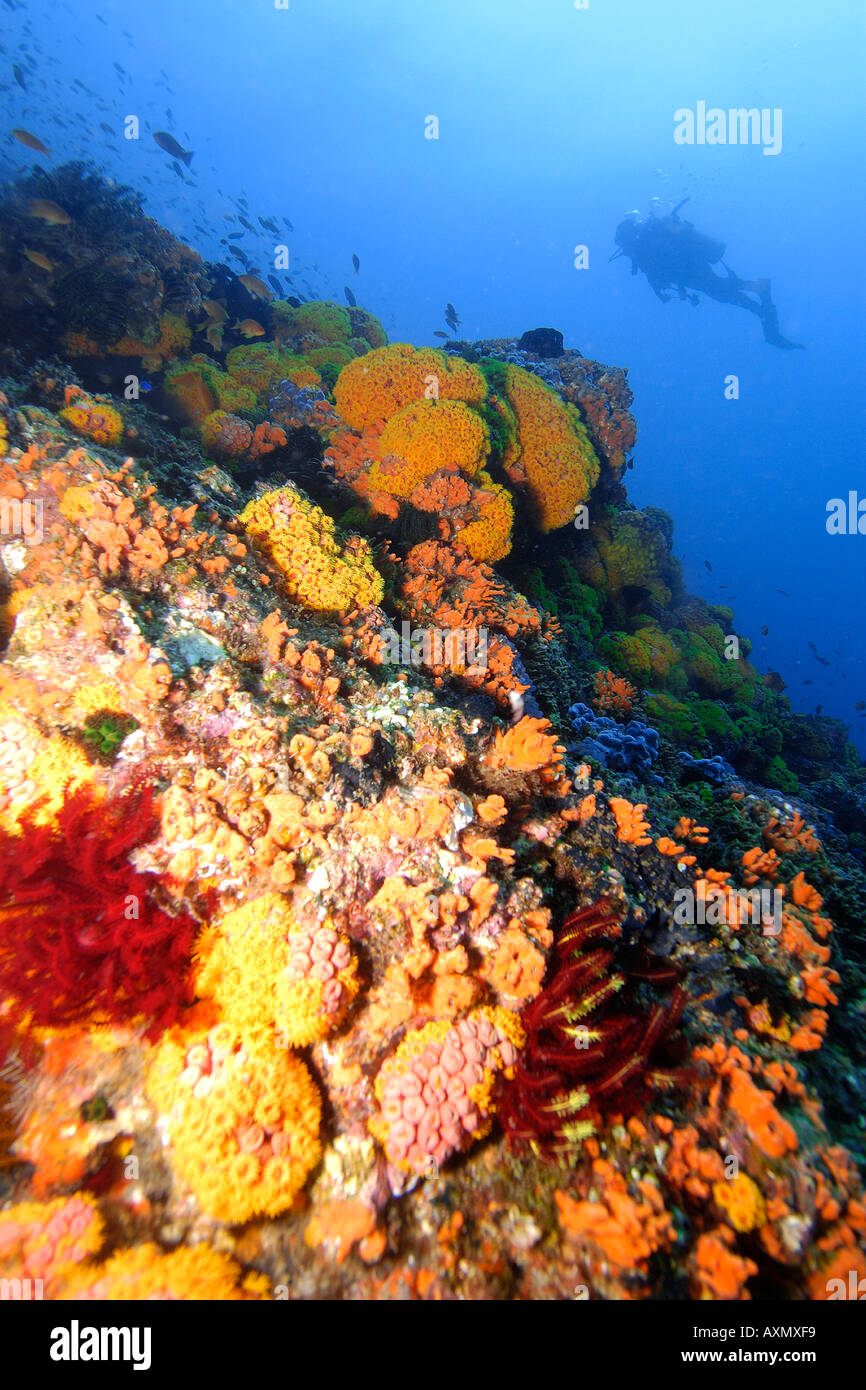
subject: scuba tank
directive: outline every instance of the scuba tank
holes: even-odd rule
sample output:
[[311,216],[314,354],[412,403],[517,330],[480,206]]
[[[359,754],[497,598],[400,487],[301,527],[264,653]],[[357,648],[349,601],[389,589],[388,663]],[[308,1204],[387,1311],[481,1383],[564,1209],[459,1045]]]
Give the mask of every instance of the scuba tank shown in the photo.
[[697,259],[713,264],[719,262],[725,254],[726,244],[705,234],[696,231],[692,223],[680,220],[678,216],[680,208],[690,200],[687,196],[678,204],[670,215],[670,220],[680,226],[685,234],[683,240]]

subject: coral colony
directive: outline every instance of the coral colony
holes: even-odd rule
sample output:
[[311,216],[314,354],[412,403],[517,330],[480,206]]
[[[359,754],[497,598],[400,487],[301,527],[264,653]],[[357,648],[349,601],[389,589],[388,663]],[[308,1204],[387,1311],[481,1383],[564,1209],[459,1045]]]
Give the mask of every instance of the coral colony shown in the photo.
[[[684,1299],[827,1299],[865,1275],[862,1104],[862,983],[866,771],[838,723],[794,714],[775,673],[760,674],[731,611],[686,593],[667,515],[630,504],[622,478],[637,435],[626,374],[565,349],[555,330],[437,349],[393,342],[365,308],[276,299],[259,279],[207,263],[84,165],[65,165],[45,181],[28,174],[0,193],[0,447],[0,1272],[51,1299],[268,1299],[289,1288],[324,1298],[511,1298]],[[50,191],[52,214],[24,220],[21,205]]]

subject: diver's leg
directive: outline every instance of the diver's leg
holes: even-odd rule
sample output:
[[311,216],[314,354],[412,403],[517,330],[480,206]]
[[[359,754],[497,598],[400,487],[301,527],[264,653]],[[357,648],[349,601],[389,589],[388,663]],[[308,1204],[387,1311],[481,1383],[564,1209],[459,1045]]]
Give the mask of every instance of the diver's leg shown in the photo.
[[743,292],[747,282],[743,282],[733,276],[726,278],[712,272],[707,276],[701,278],[701,283],[695,284],[694,288],[701,290],[709,297],[721,302],[744,308],[760,316],[762,312],[762,303]]
[[771,301],[762,306],[761,313],[761,319],[764,339],[768,344],[785,349],[801,349],[805,346],[791,341],[782,336],[779,328],[778,311]]
[[765,278],[747,281],[738,276],[725,262],[721,262],[728,278],[738,289],[758,294],[762,304],[771,303],[771,283],[769,278]]

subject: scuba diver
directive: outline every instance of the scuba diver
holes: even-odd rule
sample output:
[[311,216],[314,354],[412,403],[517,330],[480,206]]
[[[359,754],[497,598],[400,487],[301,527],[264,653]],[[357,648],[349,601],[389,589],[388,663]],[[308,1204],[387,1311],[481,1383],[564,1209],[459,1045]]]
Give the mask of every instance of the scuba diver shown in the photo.
[[[722,261],[726,249],[724,244],[696,230],[691,222],[680,219],[679,210],[689,199],[685,198],[668,215],[643,217],[637,212],[630,212],[616,229],[615,238],[618,250],[608,259],[612,261],[625,254],[631,261],[633,275],[643,271],[656,295],[663,302],[670,300],[675,289],[680,299],[698,305],[700,292],[718,301],[747,309],[760,318],[765,342],[780,348],[795,349],[804,347],[783,337],[779,327],[778,312],[771,298],[769,279],[744,281]],[[719,262],[726,274],[720,276],[711,267]]]

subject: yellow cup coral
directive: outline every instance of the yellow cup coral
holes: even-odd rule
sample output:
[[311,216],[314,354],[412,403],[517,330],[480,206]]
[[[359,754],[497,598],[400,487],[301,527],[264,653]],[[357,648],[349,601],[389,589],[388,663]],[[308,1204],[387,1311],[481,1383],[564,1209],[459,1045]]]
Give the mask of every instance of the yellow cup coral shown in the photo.
[[341,548],[336,539],[334,522],[321,509],[305,499],[291,484],[252,500],[239,517],[250,535],[270,557],[284,576],[291,597],[313,611],[347,611],[355,607],[364,608],[378,604],[384,594],[384,581],[373,565],[369,544],[360,537],[353,537]]
[[167,1252],[149,1242],[116,1253],[102,1265],[79,1268],[63,1287],[60,1297],[69,1300],[129,1301],[162,1300],[209,1301],[232,1301],[268,1297],[271,1284],[265,1275],[258,1274],[244,1275],[240,1267],[226,1254],[203,1244],[180,1248]]
[[717,1205],[724,1211],[731,1226],[739,1232],[750,1231],[764,1224],[766,1217],[766,1206],[762,1193],[752,1178],[742,1172],[732,1179],[717,1181],[713,1187],[713,1195]]
[[190,1187],[204,1212],[224,1222],[242,1223],[257,1215],[273,1217],[290,1205],[320,1158],[319,1132],[321,1109],[320,1094],[302,1061],[292,1053],[278,1047],[263,1034],[245,1038],[226,1022],[203,1032],[168,1031],[157,1048],[147,1078],[147,1094],[166,1118],[170,1137],[172,1170]]
[[480,403],[486,395],[486,383],[478,368],[458,358],[452,358],[434,349],[417,349],[405,343],[375,349],[347,365],[338,377],[334,392],[338,412],[351,427],[359,432],[378,420],[388,420],[405,406],[424,399],[459,400],[469,403]]
[[119,412],[111,405],[87,396],[79,392],[65,408],[59,412],[59,417],[76,433],[100,445],[112,447],[118,445],[124,434],[123,420]]
[[492,480],[486,472],[480,472],[476,480],[475,500],[478,506],[478,516],[457,532],[454,539],[466,546],[474,559],[494,563],[508,555],[511,549],[511,534],[514,512],[511,497],[506,489]]
[[586,431],[575,408],[565,404],[536,376],[515,365],[507,365],[506,372],[508,398],[517,416],[518,437],[506,450],[503,464],[512,481],[526,486],[533,501],[537,525],[545,532],[564,526],[574,518],[577,506],[586,501],[599,476],[600,466]]
[[489,447],[489,433],[481,417],[462,401],[422,399],[414,401],[400,410],[389,419],[379,441],[380,458],[370,470],[369,485],[371,489],[385,491],[394,496],[407,498],[419,481],[443,467],[457,468],[472,477],[482,466]]
[[202,934],[197,951],[200,962],[197,980],[199,994],[216,999],[225,1017],[246,1036],[263,1031],[286,1047],[306,1046],[324,1037],[340,1023],[358,990],[355,962],[347,938],[337,933],[327,920],[307,930],[297,924],[285,897],[271,892],[231,911]]

